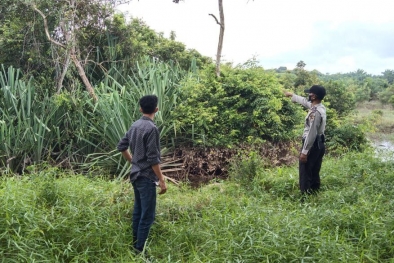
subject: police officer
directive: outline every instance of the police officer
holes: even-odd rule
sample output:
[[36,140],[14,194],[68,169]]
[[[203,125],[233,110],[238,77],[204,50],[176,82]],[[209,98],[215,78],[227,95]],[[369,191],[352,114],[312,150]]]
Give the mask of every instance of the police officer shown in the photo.
[[326,110],[321,102],[324,98],[326,94],[326,91],[324,87],[319,85],[313,85],[310,89],[306,89],[305,92],[309,94],[308,99],[294,94],[290,92],[284,92],[285,97],[291,97],[291,101],[300,104],[309,109],[308,113],[305,119],[305,123],[302,138],[302,147],[299,158],[299,186],[302,194],[309,194],[316,193],[320,187],[320,177],[319,173],[321,168],[323,158],[325,151],[324,138],[324,134],[326,123]]

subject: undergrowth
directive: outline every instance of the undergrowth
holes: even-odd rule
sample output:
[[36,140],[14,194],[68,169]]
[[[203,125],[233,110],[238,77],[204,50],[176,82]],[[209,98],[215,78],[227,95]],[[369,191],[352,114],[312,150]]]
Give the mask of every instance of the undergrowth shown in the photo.
[[51,168],[20,177],[2,177],[0,183],[0,262],[307,262],[393,262],[394,254],[394,163],[382,161],[370,153],[348,153],[338,157],[325,157],[321,171],[322,191],[301,203],[298,187],[298,170],[297,166],[267,168],[252,155],[245,157],[234,163],[228,180],[215,182],[197,189],[192,189],[186,185],[178,186],[169,183],[167,194],[158,197],[157,217],[150,234],[147,245],[148,256],[136,256],[130,251],[131,237],[130,229],[133,194],[130,182],[71,174]]

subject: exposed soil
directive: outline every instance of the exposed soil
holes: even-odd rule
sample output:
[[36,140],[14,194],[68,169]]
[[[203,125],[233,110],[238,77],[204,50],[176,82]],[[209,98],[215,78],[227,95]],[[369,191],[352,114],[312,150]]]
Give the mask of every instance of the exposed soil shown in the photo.
[[181,170],[174,172],[167,172],[165,175],[177,181],[187,182],[194,187],[198,187],[213,180],[222,179],[226,179],[228,174],[231,163],[235,161],[239,153],[243,152],[244,153],[252,150],[258,152],[262,159],[264,159],[267,166],[274,167],[274,166],[291,165],[298,161],[296,148],[299,146],[289,143],[266,143],[258,148],[254,147],[241,146],[233,149],[223,148],[198,148],[194,147],[186,148],[179,148],[174,151],[174,154],[171,158],[167,157],[165,161],[177,161]]

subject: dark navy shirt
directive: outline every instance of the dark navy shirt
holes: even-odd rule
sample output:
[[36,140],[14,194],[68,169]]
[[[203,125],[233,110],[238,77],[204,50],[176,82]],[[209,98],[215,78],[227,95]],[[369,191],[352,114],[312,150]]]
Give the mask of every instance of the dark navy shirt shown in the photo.
[[153,181],[157,182],[158,178],[153,171],[152,166],[160,163],[160,142],[159,131],[154,122],[149,117],[142,116],[140,119],[133,123],[125,135],[119,142],[117,146],[118,151],[123,152],[129,148],[132,155],[132,164],[130,176],[130,180],[133,182],[138,176],[143,176],[147,177]]

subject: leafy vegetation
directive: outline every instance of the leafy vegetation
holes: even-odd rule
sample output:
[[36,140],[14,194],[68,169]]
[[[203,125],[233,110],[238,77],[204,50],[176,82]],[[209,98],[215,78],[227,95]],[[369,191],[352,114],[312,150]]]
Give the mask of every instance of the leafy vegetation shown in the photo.
[[[177,63],[168,63],[144,57],[134,64],[131,75],[123,75],[122,69],[112,65],[110,72],[95,88],[100,101],[94,102],[80,88],[73,92],[64,92],[52,95],[44,89],[37,93],[35,79],[25,80],[19,71],[11,67],[7,69],[3,67],[0,73],[0,95],[2,99],[1,124],[2,148],[0,159],[6,171],[21,172],[29,165],[46,161],[76,170],[105,170],[121,177],[127,175],[128,166],[115,149],[115,145],[133,120],[139,119],[138,98],[145,94],[157,94],[160,98],[160,110],[155,119],[161,131],[163,154],[172,148],[186,145],[235,148],[242,144],[260,144],[266,141],[275,142],[296,140],[302,129],[303,109],[283,98],[281,82],[272,71],[266,71],[252,61],[235,67],[228,65],[223,66],[221,79],[214,76],[213,63],[199,70],[193,60],[188,71],[183,70]],[[325,85],[329,91],[325,101],[328,110],[327,137],[328,152],[338,154],[350,150],[363,150],[367,144],[366,135],[377,123],[380,118],[370,118],[361,122],[353,121],[350,116],[355,107],[355,98],[344,82],[337,80],[329,80]],[[298,92],[299,86],[293,90]],[[287,77],[288,81],[295,80]]]
[[295,106],[283,97],[282,90],[274,74],[264,71],[262,67],[252,66],[247,68],[235,67],[221,67],[221,78],[217,79],[212,65],[200,71],[199,75],[193,78],[189,78],[181,84],[181,102],[173,116],[177,122],[177,126],[183,136],[191,140],[195,145],[214,146],[224,146],[231,147],[242,142],[256,143],[266,140],[272,141],[287,140],[295,136],[294,128],[297,117],[301,118],[301,110]]
[[141,96],[148,94],[157,94],[160,98],[160,110],[155,120],[161,131],[161,137],[163,141],[163,154],[166,150],[166,145],[170,147],[175,133],[171,114],[178,102],[178,83],[186,73],[174,65],[170,65],[146,59],[137,65],[138,71],[131,77],[130,75],[122,85],[109,76],[101,85],[96,87],[99,102],[95,103],[84,92],[77,92],[73,93],[65,92],[51,96],[44,96],[37,94],[33,80],[27,82],[19,78],[19,71],[11,67],[0,72],[0,98],[4,98],[0,101],[0,138],[3,143],[0,146],[0,163],[9,171],[22,173],[26,166],[46,161],[61,165],[68,168],[100,169],[110,171],[124,177],[128,171],[125,162],[119,153],[115,150],[118,141],[125,133],[133,121],[139,119],[138,101]]
[[177,65],[167,64],[146,58],[136,65],[135,74],[122,81],[125,85],[122,85],[113,78],[109,76],[97,89],[100,100],[97,104],[90,102],[91,111],[84,115],[84,121],[90,128],[91,134],[85,135],[81,135],[81,139],[94,146],[94,151],[89,153],[83,165],[89,169],[93,168],[102,167],[123,178],[128,175],[130,167],[121,155],[115,148],[120,138],[122,138],[132,123],[141,117],[138,101],[143,95],[155,94],[160,98],[158,106],[159,110],[155,118],[155,122],[160,130],[160,135],[162,143],[162,153],[165,154],[169,148],[173,148],[175,132],[174,127],[174,122],[171,117],[172,113],[179,102],[179,81],[188,73],[180,69]]
[[[3,262],[312,262],[392,262],[394,254],[393,186],[393,156],[378,157],[370,150],[368,138],[394,140],[388,136],[393,130],[392,104],[394,105],[393,70],[385,70],[381,76],[373,76],[360,69],[346,74],[323,74],[317,71],[305,71],[305,61],[298,62],[294,71],[281,67],[276,70],[264,70],[254,58],[240,65],[221,65],[221,75],[217,78],[212,60],[176,41],[174,32],[169,40],[150,29],[141,19],[127,22],[123,14],[116,14],[105,3],[115,4],[122,1],[76,1],[84,15],[75,16],[75,6],[67,6],[65,1],[33,1],[36,5],[26,5],[26,1],[6,1],[0,7],[0,145],[0,257]],[[123,180],[130,167],[114,148],[133,121],[139,118],[138,99],[145,94],[157,94],[161,100],[155,120],[160,130],[163,157],[177,147],[182,150],[191,146],[202,149],[206,156],[212,155],[231,164],[223,170],[210,163],[211,172],[226,171],[229,180],[217,180],[198,189],[193,189],[185,182],[169,186],[169,193],[160,197],[157,216],[148,244],[148,256],[135,256],[131,250],[131,214],[133,195],[129,182]],[[264,142],[286,145],[290,153],[303,128],[304,110],[283,97],[284,89],[303,95],[304,89],[313,84],[322,84],[329,91],[324,101],[327,108],[327,153],[322,170],[323,190],[300,203],[297,166],[273,166],[262,154]],[[163,158],[162,169],[175,172],[182,164]],[[49,42],[42,19],[46,19],[51,38],[59,43]],[[85,90],[88,82],[98,99],[92,99]],[[67,31],[61,26],[75,24],[72,31]],[[225,156],[222,148],[230,149],[232,153]],[[70,32],[70,39],[60,32]],[[37,10],[44,10],[45,16],[40,15]],[[93,19],[103,14],[104,19]]]
[[[107,15],[100,25],[73,16],[73,7],[60,2],[34,1],[35,7],[19,1],[12,4],[9,0],[7,11],[1,16],[0,47],[3,51],[0,94],[2,106],[1,110],[2,140],[0,160],[7,171],[22,172],[30,164],[46,161],[73,169],[93,169],[106,170],[121,176],[125,175],[127,170],[119,154],[113,150],[117,139],[138,116],[137,101],[139,96],[149,93],[160,95],[160,111],[156,119],[161,132],[163,147],[166,151],[177,146],[227,147],[235,148],[241,144],[259,144],[265,141],[275,142],[296,140],[302,128],[303,110],[282,97],[283,88],[290,89],[299,94],[303,94],[303,89],[312,84],[324,84],[327,88],[328,94],[325,100],[329,115],[327,130],[327,139],[331,152],[339,153],[351,149],[362,149],[365,139],[366,126],[357,127],[357,123],[348,123],[347,116],[352,113],[357,102],[380,98],[386,103],[391,103],[392,72],[388,69],[380,76],[372,76],[362,70],[345,74],[325,75],[317,71],[307,72],[303,61],[298,62],[296,69],[290,71],[282,67],[276,71],[265,70],[252,59],[241,65],[223,65],[220,79],[214,75],[214,63],[194,50],[187,50],[183,44],[175,41],[175,33],[169,40],[153,31],[141,20],[126,21],[124,15],[115,13],[106,4],[120,1],[92,1],[90,11],[88,2],[78,1],[84,12],[99,15],[101,6]],[[72,21],[78,25],[83,22],[87,24],[86,29],[73,31],[76,40],[70,44],[79,55],[74,64],[69,64],[70,50],[66,49],[60,50],[57,44],[48,42],[42,18],[34,19],[39,10],[46,10],[47,28],[52,33],[52,40],[63,41],[62,36],[55,34],[64,21]],[[92,102],[85,90],[86,83],[92,83],[95,97]],[[57,16],[58,6],[70,11],[66,16]],[[81,69],[86,73],[86,79],[80,74]]]
[[170,183],[168,194],[161,196],[158,201],[157,219],[152,229],[147,248],[148,256],[136,256],[129,250],[131,243],[130,232],[132,197],[131,187],[128,181],[117,180],[109,181],[96,175],[70,174],[57,169],[43,166],[33,166],[29,168],[29,173],[22,177],[2,177],[0,184],[0,255],[4,262],[147,262],[266,262],[318,261],[331,262],[341,261],[352,262],[390,262],[394,256],[394,241],[392,233],[394,229],[393,196],[394,163],[382,161],[369,152],[363,153],[350,152],[337,158],[325,158],[322,169],[322,191],[301,203],[297,185],[298,175],[297,166],[268,168],[252,155],[234,160],[229,180],[216,182],[197,189],[190,189],[187,185],[177,186]]
[[[124,14],[117,14],[109,7],[125,1],[112,0],[98,1],[76,1],[74,6],[65,1],[56,2],[36,0],[32,1],[9,1],[8,6],[0,18],[0,47],[2,54],[0,61],[6,68],[11,66],[20,70],[27,78],[34,77],[39,92],[43,89],[51,94],[63,90],[71,92],[83,89],[87,80],[93,86],[98,85],[108,73],[115,77],[115,70],[124,77],[133,74],[136,64],[141,57],[148,56],[164,62],[175,63],[185,70],[189,69],[193,60],[198,67],[211,62],[210,58],[203,56],[195,50],[186,48],[184,44],[172,39],[167,39],[153,30],[141,20],[135,18],[127,22]],[[45,31],[43,18],[36,17],[39,13],[32,8],[43,10],[47,20],[47,28],[53,41],[49,41]],[[64,26],[72,23],[75,29],[68,31]],[[86,80],[81,75],[81,70],[86,73]],[[76,56],[78,60],[72,60],[72,55]],[[75,8],[79,8],[78,15]]]

